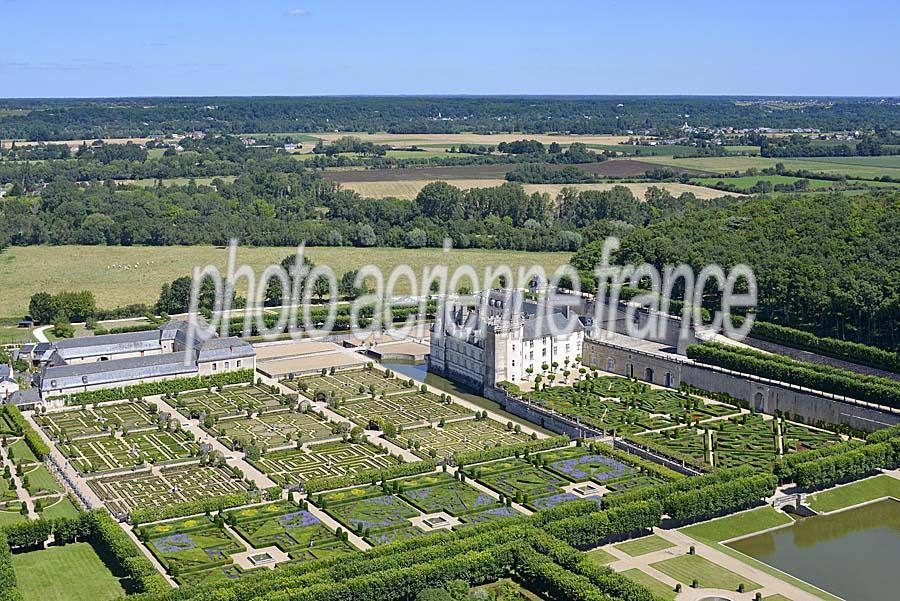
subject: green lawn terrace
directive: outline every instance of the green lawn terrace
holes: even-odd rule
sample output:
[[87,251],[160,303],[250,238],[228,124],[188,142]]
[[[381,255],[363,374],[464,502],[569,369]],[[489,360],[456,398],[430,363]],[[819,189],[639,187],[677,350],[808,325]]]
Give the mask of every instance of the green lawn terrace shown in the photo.
[[0,412],[0,437],[18,436],[22,434],[18,430],[8,414],[4,412]]
[[436,424],[443,420],[454,420],[472,417],[473,412],[453,402],[447,394],[439,396],[430,392],[418,390],[410,390],[389,394],[382,394],[376,397],[361,398],[345,401],[336,401],[330,404],[332,410],[349,419],[356,424],[362,426],[391,424],[396,427],[408,428],[412,426]]
[[330,558],[338,555],[355,552],[355,548],[306,509],[288,501],[281,501],[275,503],[246,507],[225,513],[225,519],[234,531],[255,549],[261,549],[274,546],[287,553],[291,560],[299,562]]
[[582,423],[597,429],[622,434],[634,434],[651,430],[656,430],[738,413],[740,410],[732,406],[704,399],[678,391],[655,389],[644,383],[632,381],[626,378],[602,376],[576,381],[570,386],[545,387],[541,390],[527,393],[525,399],[557,412],[577,419]]
[[281,410],[290,410],[296,403],[295,399],[279,394],[276,387],[253,384],[241,384],[213,389],[173,394],[166,400],[187,418],[204,420],[208,416],[215,419],[245,415],[261,414]]
[[459,454],[487,450],[492,448],[519,444],[531,440],[530,436],[521,432],[520,427],[509,422],[505,425],[488,418],[475,418],[449,422],[436,426],[428,426],[411,429],[398,429],[396,436],[386,438],[401,447],[411,451],[421,458],[450,458]]
[[67,443],[58,443],[57,448],[81,474],[92,474],[138,467],[148,464],[160,464],[184,461],[199,454],[199,446],[190,432],[179,430],[163,430],[158,429],[121,435],[114,433],[100,437],[73,440]]
[[7,439],[8,445],[6,448],[8,456],[12,463],[20,467],[40,463],[38,459],[34,454],[23,438],[14,439]]
[[110,601],[123,598],[130,590],[130,583],[126,576],[117,569],[112,570],[97,549],[86,541],[13,554],[12,565],[15,572],[17,587],[22,596],[14,598],[26,601],[88,600],[93,601]]
[[656,485],[665,482],[660,476],[648,474],[629,462],[604,454],[600,447],[568,447],[517,458],[511,458],[464,467],[463,473],[486,487],[535,511],[548,508],[564,502],[588,498],[599,501],[604,495],[613,495],[637,488]]
[[297,441],[307,443],[326,440],[341,435],[335,432],[336,425],[307,407],[302,412],[286,407],[281,410],[259,414],[217,418],[208,417],[201,426],[221,443],[234,450],[242,450],[252,447],[268,451],[289,446],[296,446]]
[[134,509],[163,509],[177,504],[200,501],[232,494],[247,493],[251,490],[239,469],[224,465],[201,465],[193,463],[94,478],[87,481],[90,487],[113,515],[119,519],[126,519]]
[[125,401],[88,407],[68,408],[64,410],[34,415],[35,421],[51,439],[65,441],[106,435],[115,431],[130,432],[156,428],[159,421],[156,405],[141,401]]
[[413,379],[403,379],[396,376],[389,370],[382,371],[373,367],[325,373],[294,379],[285,379],[280,382],[311,400],[322,402],[347,401],[397,393],[414,389]]
[[244,552],[247,547],[226,529],[223,518],[217,517],[200,516],[195,517],[146,525],[135,529],[135,533],[173,578],[181,584],[185,578],[195,579],[197,574],[212,570],[232,563],[232,555]]
[[[458,528],[467,525],[521,514],[505,506],[494,496],[445,472],[433,473],[312,495],[310,502],[322,509],[349,531],[356,533],[371,545],[380,545],[417,536],[421,536],[450,527]],[[441,528],[431,528],[424,523],[425,517],[441,513],[456,519]]]
[[32,497],[38,497],[64,493],[64,488],[43,464],[33,464],[26,466],[21,466],[18,471],[20,480],[23,486]]
[[328,479],[371,470],[384,468],[401,463],[400,459],[392,456],[386,451],[366,442],[341,441],[307,445],[300,449],[285,449],[264,453],[257,459],[248,458],[249,462],[275,482],[285,487],[291,488],[313,479]]
[[35,503],[35,511],[44,519],[50,519],[67,518],[72,519],[77,518],[81,511],[69,496],[59,496],[46,499],[37,499]]
[[839,435],[789,421],[778,417],[770,419],[758,414],[743,414],[703,425],[699,428],[685,427],[638,435],[661,447],[687,457],[697,463],[726,468],[750,465],[759,469],[770,469],[778,457],[792,453],[824,447],[842,441]]

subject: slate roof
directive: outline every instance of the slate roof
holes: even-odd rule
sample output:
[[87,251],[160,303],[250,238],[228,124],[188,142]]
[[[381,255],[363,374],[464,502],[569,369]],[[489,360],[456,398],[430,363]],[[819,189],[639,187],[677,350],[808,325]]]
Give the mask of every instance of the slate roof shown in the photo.
[[227,337],[225,338],[214,338],[206,341],[201,344],[197,357],[197,362],[206,362],[251,357],[256,354],[252,346],[244,340],[234,337]]
[[59,356],[66,361],[76,357],[91,357],[146,351],[162,350],[159,332],[155,330],[103,335],[68,339],[57,341],[54,345]]
[[44,368],[41,374],[41,391],[47,391],[88,386],[114,384],[118,382],[132,382],[155,378],[179,376],[184,377],[196,374],[198,370],[194,358],[194,353],[164,353],[156,355],[111,360]]
[[7,365],[0,365],[0,382],[5,381],[15,382],[16,381],[11,367]]
[[536,317],[524,320],[524,325],[523,338],[526,340],[534,340],[546,337],[571,333],[580,330],[584,330],[584,324],[578,317],[573,314],[567,316],[563,313],[559,313],[553,312],[549,316],[545,315],[541,318]]
[[29,389],[20,390],[12,393],[6,403],[11,404],[18,406],[32,406],[40,403],[41,401],[39,392],[37,388],[27,388]]

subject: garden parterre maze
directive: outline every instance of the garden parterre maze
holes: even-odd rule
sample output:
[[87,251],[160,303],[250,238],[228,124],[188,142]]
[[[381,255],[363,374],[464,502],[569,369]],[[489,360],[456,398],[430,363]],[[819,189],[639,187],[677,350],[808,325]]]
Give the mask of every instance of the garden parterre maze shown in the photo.
[[395,376],[389,371],[382,371],[367,367],[366,368],[332,372],[306,377],[282,380],[283,384],[314,401],[346,401],[363,398],[374,395],[389,395],[409,390],[414,388],[414,381],[407,379],[402,379]]
[[643,473],[641,469],[626,461],[614,458],[604,452],[601,445],[590,447],[568,447],[534,454],[527,458],[512,458],[465,467],[463,472],[485,486],[533,510],[545,509],[563,502],[585,498],[599,501],[602,495],[615,495],[635,488],[654,485],[666,482],[660,476]]
[[743,414],[696,427],[684,427],[640,435],[666,448],[691,458],[698,463],[725,468],[749,465],[759,468],[771,468],[778,456],[807,450],[818,449],[841,441],[841,437],[833,433],[813,428],[777,417],[773,419],[755,414]]
[[91,488],[104,502],[107,508],[117,517],[123,519],[134,509],[159,509],[182,503],[194,502],[235,493],[248,492],[248,486],[239,470],[225,466],[199,466],[194,463],[92,479],[88,481]]
[[738,413],[738,409],[726,404],[708,401],[679,391],[654,389],[644,383],[631,381],[625,378],[604,376],[577,381],[570,387],[553,387],[527,393],[527,399],[560,413],[576,417],[584,424],[598,429],[619,434],[632,434],[706,420],[716,417]]
[[[346,535],[353,532],[371,547],[523,515],[521,511],[541,511],[571,500],[592,500],[666,482],[671,474],[645,467],[600,443],[565,446],[398,478],[373,478],[371,483],[295,497],[138,526],[135,534],[179,585],[186,586],[238,579],[257,571],[235,557],[273,547],[284,553],[288,564],[358,553]],[[251,384],[168,395],[165,400],[231,450],[247,452],[246,460],[281,487],[302,490],[303,483],[373,473],[402,464],[402,460],[357,432],[350,433],[351,426],[382,430],[384,438],[424,459],[446,459],[449,466],[460,453],[476,453],[535,440],[515,422],[502,423],[378,370],[360,369],[281,382],[311,400],[301,402],[267,385]],[[228,465],[222,455],[206,462],[208,453],[180,423],[151,403],[128,401],[38,415],[34,418],[117,518],[126,520],[134,510],[160,510],[232,495],[255,500],[254,487],[238,467]],[[534,401],[607,430],[634,434],[714,466],[768,465],[780,455],[819,447],[841,440],[835,434],[778,419],[744,413],[732,406],[669,390],[657,390],[619,377],[585,379],[571,387],[553,387],[529,394]],[[28,466],[28,447],[10,447],[10,456]],[[343,425],[328,420],[325,408],[345,419]],[[317,511],[324,511],[333,522],[325,523]],[[29,469],[45,467],[34,461]]]
[[248,445],[264,449],[269,449],[287,446],[297,441],[308,442],[333,437],[331,424],[311,411],[299,412],[288,409],[276,412],[218,419],[209,427],[204,427],[207,431],[232,450],[245,449]]
[[403,391],[392,394],[383,394],[374,398],[361,398],[335,403],[334,411],[359,425],[365,426],[376,416],[384,422],[403,427],[436,423],[442,420],[453,420],[472,416],[473,412],[449,400],[427,391]]
[[447,473],[437,472],[429,474],[348,489],[334,491],[312,496],[313,502],[337,520],[343,527],[360,535],[368,544],[377,545],[422,535],[451,526],[450,522],[427,529],[414,525],[411,520],[432,514],[445,513],[460,521],[453,527],[459,528],[469,524],[519,515],[514,509],[504,506],[497,498]]
[[293,487],[315,478],[332,478],[396,465],[400,460],[391,456],[386,452],[366,442],[329,442],[306,446],[301,449],[284,449],[267,453],[252,462],[259,470],[265,473],[274,481],[284,486]]
[[202,391],[196,391],[174,394],[171,404],[177,408],[185,417],[202,420],[207,416],[217,419],[268,412],[274,410],[288,408],[293,404],[292,400],[267,387],[249,384],[224,387]]
[[411,450],[421,457],[443,458],[451,457],[455,454],[486,450],[494,447],[517,444],[530,440],[529,436],[520,432],[511,422],[506,425],[486,418],[449,422],[442,426],[429,426],[400,431],[391,440],[400,446]]
[[140,466],[149,463],[156,464],[188,459],[198,454],[199,448],[191,433],[179,430],[151,430],[120,435],[113,433],[106,436],[78,439],[58,444],[59,451],[67,457],[73,466],[82,474],[111,471]]

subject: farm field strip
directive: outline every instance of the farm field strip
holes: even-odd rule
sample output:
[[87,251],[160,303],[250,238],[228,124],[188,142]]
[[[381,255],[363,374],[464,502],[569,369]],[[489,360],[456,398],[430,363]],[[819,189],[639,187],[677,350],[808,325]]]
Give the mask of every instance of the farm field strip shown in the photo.
[[[629,189],[636,198],[643,198],[650,187],[662,188],[674,196],[690,192],[700,199],[719,198],[727,193],[699,185],[666,182],[654,183],[636,183],[612,182],[605,183],[557,184],[521,184],[527,194],[540,193],[549,194],[551,198],[556,198],[563,188],[571,188],[580,191],[594,190],[599,191],[607,191],[619,186]],[[410,200],[415,199],[417,195],[431,180],[410,180],[393,181],[357,181],[342,183],[343,187],[354,191],[365,197],[382,198],[391,197]],[[484,179],[470,179],[448,180],[452,185],[461,189],[496,187],[510,182],[497,178],[488,178]]]

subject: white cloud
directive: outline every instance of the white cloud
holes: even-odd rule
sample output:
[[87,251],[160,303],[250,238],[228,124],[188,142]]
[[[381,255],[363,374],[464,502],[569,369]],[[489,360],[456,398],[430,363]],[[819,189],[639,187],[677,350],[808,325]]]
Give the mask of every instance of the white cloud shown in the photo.
[[306,9],[300,8],[294,8],[288,10],[286,14],[289,16],[303,17],[310,16],[310,11]]

